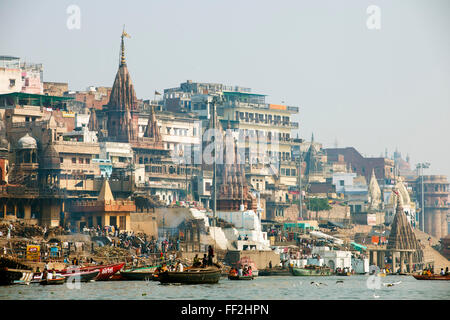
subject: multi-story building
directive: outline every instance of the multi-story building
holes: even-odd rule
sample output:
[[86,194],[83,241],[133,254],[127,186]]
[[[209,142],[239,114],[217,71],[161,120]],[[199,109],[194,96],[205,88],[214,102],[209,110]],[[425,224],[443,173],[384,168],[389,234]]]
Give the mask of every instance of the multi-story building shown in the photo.
[[19,57],[5,56],[0,56],[0,94],[15,92],[20,92],[34,94],[43,94],[43,68],[42,64],[38,64],[21,62]]
[[[442,175],[425,175],[423,178],[423,190],[425,213],[423,218],[424,222],[424,231],[438,238],[443,238],[448,235],[448,219],[450,203],[449,202],[450,187],[446,176]],[[414,189],[420,207],[422,206],[421,202],[422,198],[422,176],[417,178]],[[421,225],[422,223],[422,212],[419,219]]]
[[354,147],[350,147],[346,148],[329,148],[323,150],[326,152],[328,163],[342,162],[342,160],[349,166],[351,170],[359,175],[364,176],[368,182],[373,169],[380,186],[393,185],[395,177],[394,166],[394,161],[390,159],[381,157],[375,158],[369,158],[363,157]]

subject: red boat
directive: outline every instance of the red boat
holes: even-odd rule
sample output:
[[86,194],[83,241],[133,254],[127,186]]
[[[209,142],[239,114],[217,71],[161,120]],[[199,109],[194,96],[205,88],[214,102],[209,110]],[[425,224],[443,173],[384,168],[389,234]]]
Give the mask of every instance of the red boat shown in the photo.
[[413,275],[414,278],[418,280],[450,280],[450,275],[442,275],[434,274],[432,275]]
[[[95,279],[97,281],[103,281],[108,280],[112,277],[111,276],[118,272],[120,270],[121,270],[125,263],[121,263],[117,264],[103,265],[87,266],[79,268],[80,273],[81,272],[88,272],[96,270],[99,270],[99,272]],[[66,269],[61,272],[64,273],[70,273],[70,269]]]

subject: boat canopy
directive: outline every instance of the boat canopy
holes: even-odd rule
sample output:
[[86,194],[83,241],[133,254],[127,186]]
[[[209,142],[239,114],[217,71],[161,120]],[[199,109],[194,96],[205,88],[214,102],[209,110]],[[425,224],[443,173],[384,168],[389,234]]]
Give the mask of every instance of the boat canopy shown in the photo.
[[322,238],[329,239],[338,244],[343,244],[343,240],[329,235],[319,231],[312,231],[311,230],[310,235],[317,238]]
[[284,223],[284,228],[287,229],[292,229],[297,228],[314,230],[314,226],[310,225],[309,223],[303,222],[299,222],[297,223]]
[[367,247],[364,246],[356,243],[355,242],[351,242],[351,244],[356,250],[360,251],[367,250]]

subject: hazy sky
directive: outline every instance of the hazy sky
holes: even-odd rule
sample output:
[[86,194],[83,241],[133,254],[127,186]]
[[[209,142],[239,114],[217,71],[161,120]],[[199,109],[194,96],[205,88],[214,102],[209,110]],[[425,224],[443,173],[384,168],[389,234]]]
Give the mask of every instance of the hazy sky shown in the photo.
[[[26,61],[44,63],[44,81],[68,82],[71,90],[81,90],[89,86],[112,86],[119,61],[120,37],[124,23],[132,39],[126,39],[126,57],[138,98],[153,98],[153,91],[176,86],[188,79],[200,82],[213,82],[251,87],[254,92],[268,94],[267,102],[299,106],[300,136],[309,140],[312,132],[325,147],[334,147],[336,140],[339,147],[353,146],[366,156],[379,156],[387,148],[390,155],[398,147],[404,157],[409,153],[412,163],[428,161],[432,164],[427,173],[450,175],[450,0],[404,1],[355,0],[305,1],[220,0],[162,1],[34,1],[0,0],[0,55],[15,55]],[[80,8],[81,28],[68,30],[66,9],[73,4]],[[380,7],[381,30],[369,30],[366,23],[370,15],[366,10],[371,4]]]

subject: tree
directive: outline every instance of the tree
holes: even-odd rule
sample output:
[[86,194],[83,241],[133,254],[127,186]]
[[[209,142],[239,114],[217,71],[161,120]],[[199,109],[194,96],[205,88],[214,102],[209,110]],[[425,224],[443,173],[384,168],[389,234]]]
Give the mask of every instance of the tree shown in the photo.
[[308,210],[315,211],[329,210],[332,208],[331,207],[328,202],[328,199],[326,198],[310,198],[306,200],[307,208]]

